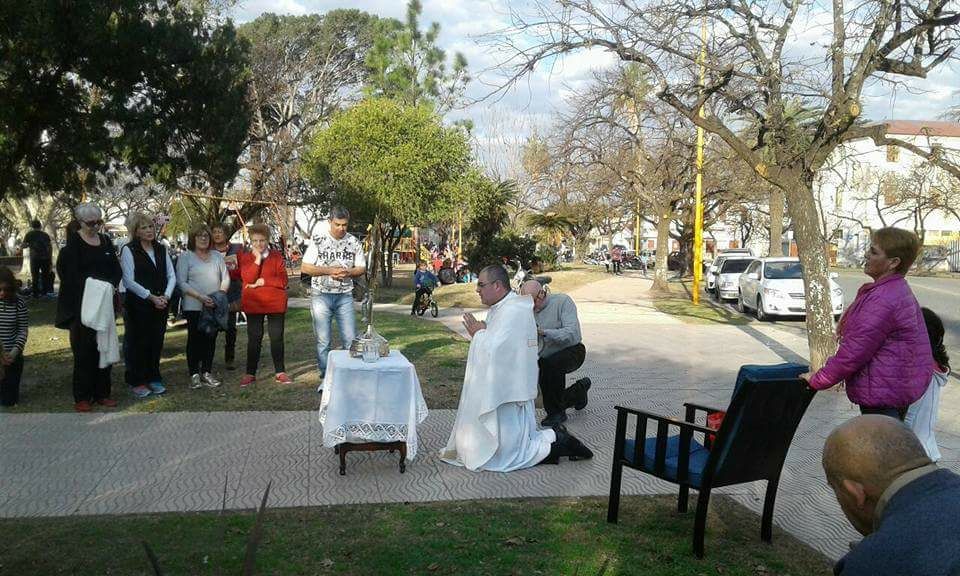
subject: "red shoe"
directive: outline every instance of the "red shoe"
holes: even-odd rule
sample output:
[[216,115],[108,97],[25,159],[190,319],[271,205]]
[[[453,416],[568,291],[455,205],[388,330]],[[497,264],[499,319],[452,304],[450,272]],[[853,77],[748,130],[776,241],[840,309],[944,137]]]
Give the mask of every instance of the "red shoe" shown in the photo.
[[245,374],[242,378],[240,382],[240,388],[244,388],[255,382],[256,378],[254,375],[249,374]]
[[277,383],[286,384],[292,384],[293,380],[284,372],[276,373],[275,380]]
[[75,403],[75,411],[83,413],[90,412],[92,411],[92,404],[88,401],[84,400]]
[[115,400],[110,398],[102,398],[95,401],[99,405],[110,408],[116,407],[119,403]]

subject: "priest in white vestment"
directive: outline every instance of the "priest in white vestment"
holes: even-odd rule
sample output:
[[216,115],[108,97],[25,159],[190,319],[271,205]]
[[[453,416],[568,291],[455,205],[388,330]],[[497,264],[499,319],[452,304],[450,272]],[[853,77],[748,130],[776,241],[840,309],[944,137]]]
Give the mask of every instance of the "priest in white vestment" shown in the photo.
[[464,324],[472,340],[455,424],[447,444],[440,454],[443,461],[473,470],[507,472],[533,466],[540,463],[557,463],[560,456],[567,456],[570,460],[589,459],[593,453],[563,428],[538,429],[534,401],[537,395],[538,367],[537,361],[538,341],[532,299],[528,296],[520,296],[510,291],[508,274],[502,266],[490,266],[481,271],[476,288],[484,305],[491,306],[485,322],[478,321],[470,314],[464,315]]

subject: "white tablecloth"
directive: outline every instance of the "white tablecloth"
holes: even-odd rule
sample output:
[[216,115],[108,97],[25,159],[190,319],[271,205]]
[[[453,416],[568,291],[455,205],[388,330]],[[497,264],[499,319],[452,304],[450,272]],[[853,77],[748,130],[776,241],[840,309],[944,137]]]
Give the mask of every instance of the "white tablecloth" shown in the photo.
[[351,358],[347,350],[337,350],[329,352],[318,419],[323,426],[323,445],[329,448],[345,442],[382,442],[405,441],[407,445],[407,460],[413,460],[417,452],[418,442],[416,426],[425,420],[428,411],[414,366],[398,350],[391,350],[390,355],[372,363],[366,363],[360,358]]

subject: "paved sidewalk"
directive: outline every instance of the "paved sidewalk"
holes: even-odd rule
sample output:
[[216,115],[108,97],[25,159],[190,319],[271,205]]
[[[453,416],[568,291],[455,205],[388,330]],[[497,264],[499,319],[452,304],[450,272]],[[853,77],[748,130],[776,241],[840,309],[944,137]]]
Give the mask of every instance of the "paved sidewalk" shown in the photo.
[[[273,481],[270,502],[272,506],[307,506],[369,502],[398,502],[544,496],[603,495],[607,494],[614,430],[613,405],[626,404],[678,416],[684,400],[726,406],[738,367],[745,363],[774,363],[806,354],[805,340],[769,325],[688,325],[657,312],[642,295],[650,281],[620,276],[589,285],[572,294],[579,306],[588,353],[584,367],[570,378],[590,376],[594,383],[586,410],[571,413],[568,428],[597,452],[593,461],[539,467],[509,474],[474,473],[439,462],[436,453],[446,441],[454,419],[453,410],[433,410],[420,429],[421,453],[402,476],[397,470],[395,454],[348,454],[347,476],[339,477],[334,452],[321,446],[321,432],[316,412],[172,413],[155,414],[4,414],[0,419],[0,515],[8,517],[203,510],[219,510],[226,480],[228,508],[254,508],[268,481]],[[842,393],[826,392],[816,395],[789,453],[778,494],[775,523],[835,559],[846,551],[848,541],[859,538],[842,516],[820,468],[822,441],[835,425],[857,413]],[[960,471],[960,389],[948,385],[942,397],[940,440],[945,466]],[[674,493],[674,486],[627,470],[622,490],[626,494]],[[759,513],[761,509],[764,486],[760,483],[719,490]],[[448,310],[439,319],[452,328],[459,326],[459,311]]]

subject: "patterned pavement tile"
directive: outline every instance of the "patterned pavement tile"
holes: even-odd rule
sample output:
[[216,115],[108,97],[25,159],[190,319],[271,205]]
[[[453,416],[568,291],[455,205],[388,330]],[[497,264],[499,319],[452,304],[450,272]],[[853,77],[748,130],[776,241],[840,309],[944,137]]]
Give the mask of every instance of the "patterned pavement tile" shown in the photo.
[[[270,506],[318,506],[360,503],[558,496],[608,495],[617,404],[671,416],[682,416],[684,401],[724,407],[729,403],[738,366],[747,363],[776,363],[805,354],[804,340],[773,326],[684,325],[662,315],[635,294],[649,286],[641,279],[615,278],[572,294],[580,308],[588,354],[583,366],[568,381],[587,375],[593,380],[587,409],[568,412],[567,428],[595,452],[594,460],[542,466],[507,474],[473,472],[440,462],[437,454],[447,441],[455,416],[454,410],[434,410],[418,428],[419,456],[399,474],[396,453],[349,453],[345,477],[340,475],[338,457],[323,442],[316,411],[286,412],[115,414],[4,414],[0,421],[0,515],[10,517],[38,515],[91,514],[220,509],[225,476],[230,510],[258,507],[267,482],[271,482]],[[830,557],[839,558],[859,536],[845,520],[823,476],[820,459],[824,439],[835,426],[858,413],[842,392],[828,391],[815,396],[788,453],[777,495],[774,522]],[[960,387],[952,386],[943,392],[938,438],[943,456],[941,466],[960,472]],[[622,479],[621,494],[676,494],[677,486],[626,468]],[[758,513],[763,509],[764,481],[717,490]]]

